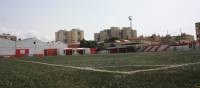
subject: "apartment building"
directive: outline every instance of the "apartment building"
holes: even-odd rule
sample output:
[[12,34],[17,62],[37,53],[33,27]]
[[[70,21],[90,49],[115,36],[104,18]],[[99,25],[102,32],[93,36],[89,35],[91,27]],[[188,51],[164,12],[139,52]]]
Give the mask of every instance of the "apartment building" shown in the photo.
[[0,35],[0,38],[5,39],[11,40],[12,41],[16,41],[17,39],[17,37],[13,35],[2,33],[4,34]]
[[96,41],[100,41],[100,33],[94,33],[94,40]]
[[64,43],[78,43],[82,40],[84,39],[84,32],[82,30],[76,29],[72,29],[71,31],[61,30],[60,30],[57,32],[55,32],[55,38],[56,42],[59,41],[63,42]]
[[136,30],[132,30],[132,28],[130,27],[123,27],[121,31],[121,37],[122,39],[126,39],[137,38],[137,31]]
[[137,38],[137,31],[132,29],[131,27],[122,27],[122,29],[119,28],[121,27],[110,27],[110,29],[106,29],[99,32],[100,33],[95,33],[94,36],[94,40],[97,41],[102,41],[107,40],[111,38],[127,39],[136,38]]
[[[120,40],[121,36],[121,32],[120,27],[111,27],[110,30],[110,38],[114,38],[112,37],[119,38]],[[108,34],[109,34],[109,33],[108,32]],[[109,38],[108,37],[108,39],[109,39]]]
[[62,43],[67,43],[67,31],[65,30],[60,30],[56,32],[55,33],[55,38],[56,42],[59,41],[64,42]]
[[196,36],[197,40],[200,40],[200,22],[196,23],[195,22],[196,30]]

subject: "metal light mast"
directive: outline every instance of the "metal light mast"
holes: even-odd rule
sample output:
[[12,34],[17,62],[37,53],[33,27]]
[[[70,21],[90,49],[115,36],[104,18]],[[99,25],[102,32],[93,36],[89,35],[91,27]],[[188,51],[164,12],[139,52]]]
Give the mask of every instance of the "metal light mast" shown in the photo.
[[129,16],[128,18],[130,22],[130,26],[132,29],[132,16]]

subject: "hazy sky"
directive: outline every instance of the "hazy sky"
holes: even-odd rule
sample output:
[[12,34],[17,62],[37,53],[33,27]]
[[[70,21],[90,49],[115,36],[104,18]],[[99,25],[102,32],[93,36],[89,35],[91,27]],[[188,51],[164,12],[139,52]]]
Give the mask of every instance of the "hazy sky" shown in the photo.
[[110,26],[118,26],[120,27],[125,26],[129,26],[128,15],[133,16],[133,25],[135,29],[137,29],[139,35],[150,35],[154,33],[164,35],[168,32],[174,35],[180,33],[180,28],[184,32],[195,35],[195,27],[194,23],[200,21],[200,0],[0,0],[0,33],[4,32],[8,33],[15,34],[23,38],[33,36],[35,36],[43,40],[54,40],[55,32],[61,29],[65,29],[69,30],[72,28],[79,28],[85,32],[85,39],[93,39],[93,33],[98,32],[104,29],[110,28]]

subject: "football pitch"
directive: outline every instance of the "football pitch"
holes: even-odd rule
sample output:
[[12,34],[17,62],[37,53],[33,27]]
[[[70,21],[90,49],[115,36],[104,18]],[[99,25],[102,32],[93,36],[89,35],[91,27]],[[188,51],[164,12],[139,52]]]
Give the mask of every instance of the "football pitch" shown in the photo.
[[137,53],[115,54],[87,55],[79,56],[65,56],[43,57],[36,57],[14,58],[0,58],[0,88],[199,88],[200,80],[200,51],[188,51],[186,52],[164,52],[156,53],[152,52],[148,53]]

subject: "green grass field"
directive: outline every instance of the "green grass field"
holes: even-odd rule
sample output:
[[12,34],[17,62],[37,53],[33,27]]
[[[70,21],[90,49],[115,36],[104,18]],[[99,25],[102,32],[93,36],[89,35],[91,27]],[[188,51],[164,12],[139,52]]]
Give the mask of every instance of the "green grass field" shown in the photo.
[[[191,51],[189,52],[172,52],[150,53],[133,53],[121,54],[99,55],[70,56],[43,57],[32,57],[20,58],[16,59],[12,58],[8,59],[4,58],[0,58],[0,88],[199,88],[198,86],[200,83],[200,64],[195,64],[173,68],[167,69],[156,70],[143,72],[143,71],[131,74],[125,74],[115,73],[115,71],[124,72],[153,69],[166,67],[174,65],[178,65],[190,63],[195,63],[200,62],[200,51]],[[72,67],[89,68],[100,70],[113,71],[113,73],[97,71],[87,70],[82,69],[70,68]],[[29,62],[23,62],[26,61],[32,61],[51,64],[60,65],[62,66],[54,66],[48,65]],[[71,66],[71,67],[63,67],[65,66]]]

